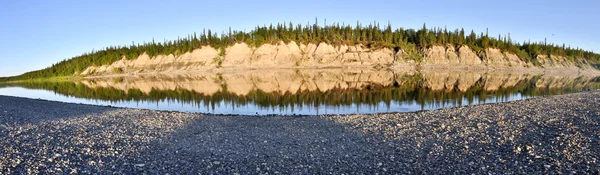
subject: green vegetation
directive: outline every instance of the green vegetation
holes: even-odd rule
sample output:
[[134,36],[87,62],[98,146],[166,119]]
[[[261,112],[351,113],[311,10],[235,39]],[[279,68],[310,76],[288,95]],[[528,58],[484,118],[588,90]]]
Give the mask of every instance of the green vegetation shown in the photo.
[[27,79],[18,79],[10,78],[0,77],[0,84],[20,83],[27,82],[35,83],[36,82],[71,82],[75,80],[78,80],[82,77],[74,76],[56,76],[52,77],[39,77]]
[[114,69],[113,67],[113,72],[117,74],[123,73],[123,70],[120,68],[115,67]]
[[[315,23],[303,25],[287,23],[265,26],[258,26],[250,32],[230,30],[219,34],[210,30],[204,30],[199,34],[195,33],[176,40],[166,40],[159,42],[132,43],[128,46],[111,46],[99,51],[94,51],[62,61],[47,68],[26,73],[19,76],[0,78],[0,81],[18,80],[60,76],[71,76],[76,72],[80,72],[89,66],[107,65],[123,58],[130,60],[137,58],[140,54],[145,53],[152,57],[161,54],[167,55],[171,54],[178,55],[208,45],[220,49],[236,43],[246,43],[253,46],[259,46],[266,43],[276,43],[280,41],[288,42],[293,41],[300,43],[318,43],[323,42],[333,44],[363,44],[370,47],[386,47],[405,50],[412,60],[421,61],[423,56],[418,52],[422,49],[437,45],[443,46],[452,45],[457,46],[466,45],[476,51],[480,51],[486,48],[496,48],[517,54],[522,60],[536,64],[536,56],[541,55],[552,55],[563,56],[572,60],[585,60],[592,63],[600,63],[600,54],[569,46],[527,41],[520,43],[513,41],[509,35],[495,37],[491,37],[486,33],[477,34],[472,30],[468,35],[464,29],[449,30],[445,28],[427,28],[425,24],[418,30],[401,28],[395,29],[389,24],[382,27],[376,22],[365,25],[358,22],[354,27],[349,24],[341,24],[337,23],[320,26],[315,18]],[[225,55],[224,50],[221,50],[220,55]]]
[[226,55],[226,51],[224,47],[221,47],[219,52],[219,56],[225,56]]

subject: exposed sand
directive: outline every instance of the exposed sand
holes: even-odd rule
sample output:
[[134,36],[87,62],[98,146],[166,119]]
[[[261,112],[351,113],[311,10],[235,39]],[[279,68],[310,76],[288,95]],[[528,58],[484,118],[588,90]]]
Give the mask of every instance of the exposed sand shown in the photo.
[[104,65],[99,67],[91,66],[82,71],[80,75],[86,76],[120,74],[151,73],[165,73],[187,71],[208,71],[216,69],[236,69],[240,70],[259,69],[287,69],[310,68],[350,68],[403,69],[407,70],[422,69],[459,69],[508,70],[529,70],[544,71],[548,70],[569,71],[578,71],[599,72],[583,60],[569,61],[562,57],[538,55],[541,66],[537,67],[523,61],[514,54],[500,51],[499,49],[487,49],[479,53],[475,52],[467,46],[461,46],[457,49],[453,46],[435,46],[423,50],[424,58],[423,62],[419,63],[407,58],[403,50],[394,51],[388,48],[371,49],[361,45],[344,45],[336,46],[324,43],[316,44],[310,43],[306,45],[293,42],[286,44],[281,42],[276,44],[264,44],[257,48],[251,47],[244,43],[231,46],[224,49],[224,51],[208,46],[180,55],[160,55],[151,58],[145,53],[133,60],[125,60],[124,58],[109,65]]

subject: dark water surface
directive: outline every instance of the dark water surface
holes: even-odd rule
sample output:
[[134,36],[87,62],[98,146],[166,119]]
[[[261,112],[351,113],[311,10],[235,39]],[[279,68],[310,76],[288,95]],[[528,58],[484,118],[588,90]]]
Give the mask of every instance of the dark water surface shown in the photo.
[[135,75],[123,77],[99,78],[68,82],[36,82],[0,84],[0,95],[4,95],[78,103],[124,107],[206,113],[259,115],[274,114],[340,114],[419,111],[477,104],[503,102],[541,96],[562,94],[600,88],[600,77],[582,75],[505,72],[467,71],[436,71],[402,72],[386,70],[308,69],[299,70],[261,70],[179,74],[173,75]]

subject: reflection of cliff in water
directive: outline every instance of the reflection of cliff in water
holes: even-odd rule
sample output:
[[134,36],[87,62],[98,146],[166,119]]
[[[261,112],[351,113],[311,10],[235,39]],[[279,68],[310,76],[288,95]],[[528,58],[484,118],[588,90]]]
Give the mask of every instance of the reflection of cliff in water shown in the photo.
[[253,103],[263,107],[279,106],[328,105],[334,106],[355,104],[364,105],[377,105],[383,102],[389,106],[391,102],[410,103],[417,103],[421,105],[440,104],[464,105],[464,100],[470,104],[489,99],[503,99],[515,94],[526,96],[534,96],[558,94],[583,90],[600,88],[597,78],[592,76],[527,74],[494,72],[460,71],[449,71],[395,72],[384,70],[305,69],[299,70],[259,70],[239,72],[229,72],[170,75],[140,75],[124,77],[100,78],[64,83],[28,83],[19,85],[27,88],[46,89],[65,95],[91,99],[118,101],[124,100],[147,101],[176,100],[180,102],[214,105],[223,101],[236,105]]

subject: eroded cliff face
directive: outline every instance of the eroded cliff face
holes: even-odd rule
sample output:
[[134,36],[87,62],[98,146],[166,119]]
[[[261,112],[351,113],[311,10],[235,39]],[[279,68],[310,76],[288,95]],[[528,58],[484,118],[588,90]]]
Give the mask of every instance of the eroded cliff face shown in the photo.
[[574,69],[578,68],[578,66],[576,62],[574,62],[567,60],[567,58],[561,56],[547,55],[538,55],[536,59],[540,64],[541,67],[546,68],[570,68]]
[[449,45],[445,47],[439,46],[434,46],[428,49],[424,49],[424,57],[423,66],[427,67],[436,68],[464,68],[466,67],[478,69],[485,68],[481,60],[474,51],[467,46],[462,46],[457,49],[453,46]]
[[482,62],[486,64],[486,66],[493,67],[505,68],[508,67],[533,67],[532,63],[527,63],[523,61],[517,56],[514,54],[506,52],[503,52],[499,49],[491,48],[485,49],[484,56]]
[[265,44],[258,47],[252,47],[243,43],[230,46],[221,50],[206,46],[181,55],[159,55],[152,58],[145,53],[141,55],[136,59],[128,60],[124,58],[109,65],[97,66],[90,66],[79,74],[84,76],[95,75],[122,74],[151,73],[162,73],[188,71],[203,71],[226,68],[237,69],[290,68],[374,68],[378,69],[389,68],[402,68],[413,69],[417,67],[432,68],[496,69],[517,68],[567,69],[571,70],[594,69],[584,60],[576,59],[571,61],[563,57],[539,55],[537,59],[539,66],[525,61],[514,54],[491,48],[486,49],[477,54],[470,48],[466,46],[455,47],[451,45],[445,46],[435,46],[422,50],[423,60],[415,60],[401,49],[379,48],[369,48],[363,45],[341,45],[337,46],[324,43],[316,44],[312,43],[304,44],[280,42],[276,44]]

